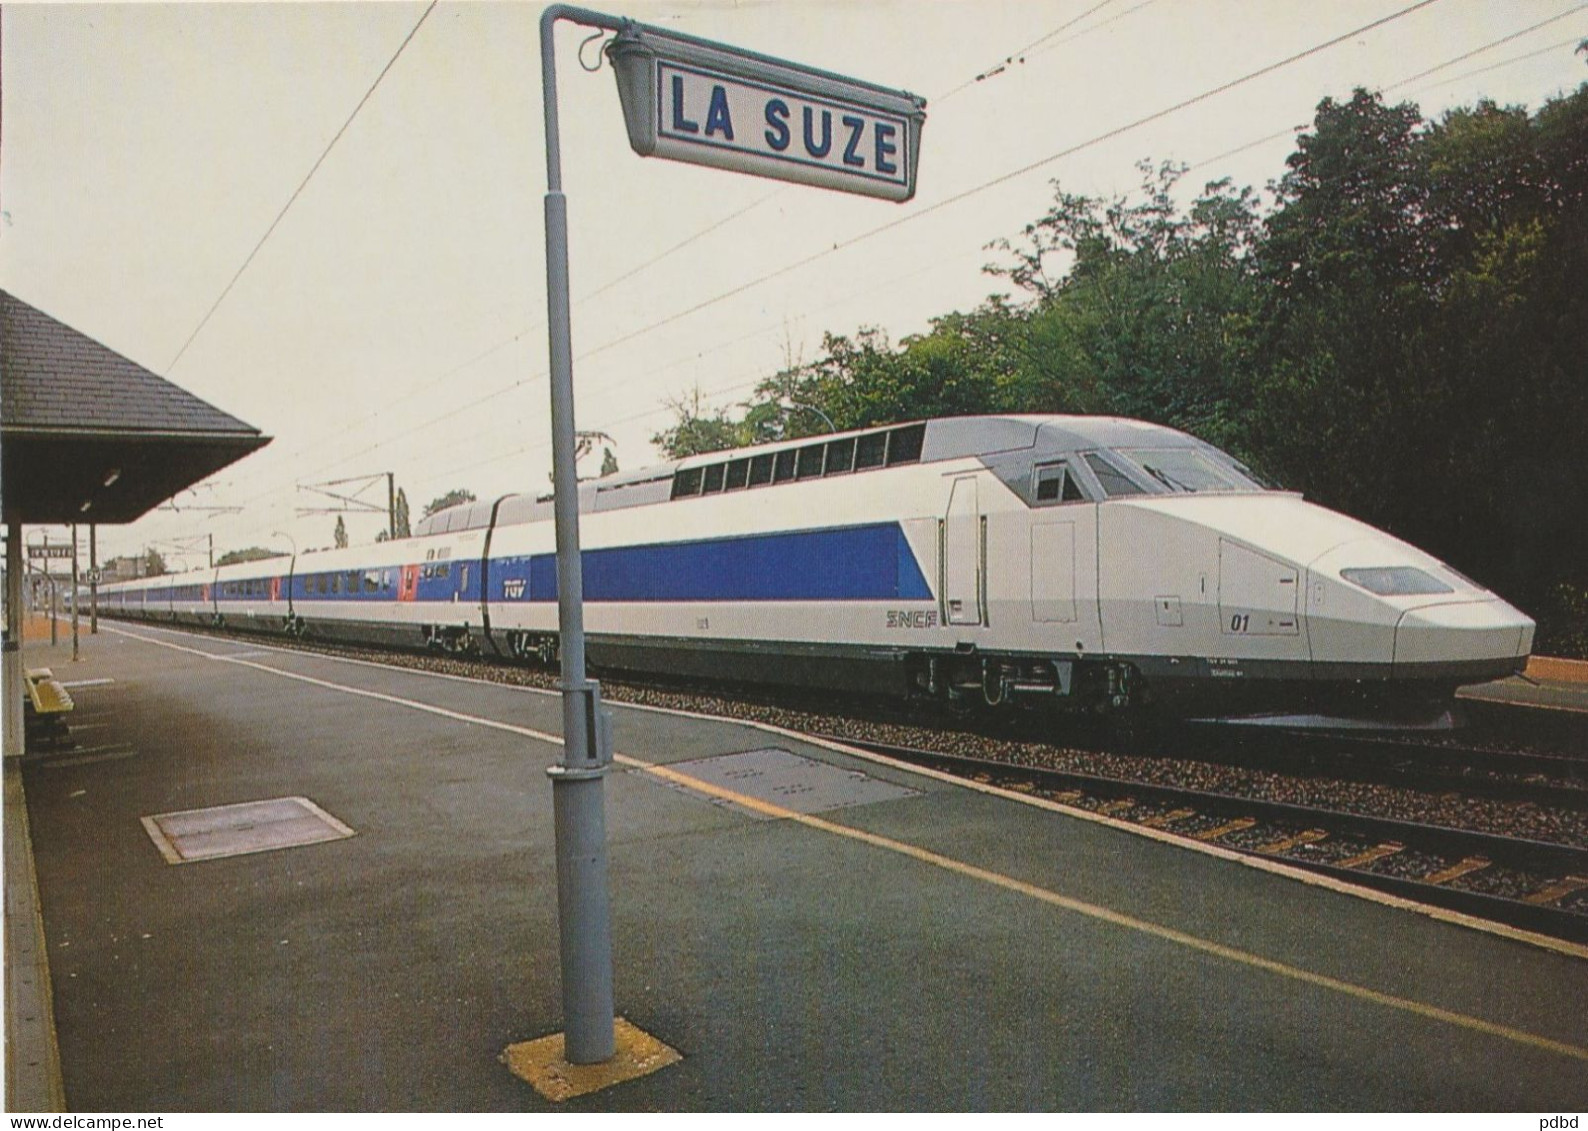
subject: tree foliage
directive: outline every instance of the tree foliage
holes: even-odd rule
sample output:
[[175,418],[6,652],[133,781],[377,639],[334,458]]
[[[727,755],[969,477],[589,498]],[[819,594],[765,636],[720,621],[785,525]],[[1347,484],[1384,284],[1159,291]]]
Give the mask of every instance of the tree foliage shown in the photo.
[[409,504],[403,489],[399,487],[396,492],[394,507],[394,514],[395,538],[407,538],[411,536],[411,529]]
[[346,549],[349,544],[349,537],[346,529],[344,517],[338,514],[333,534],[334,538],[334,544],[337,549]]
[[242,549],[229,551],[221,555],[216,561],[216,566],[224,566],[285,556],[281,551],[255,546]]
[[[470,490],[459,488],[449,491],[431,501],[424,509],[421,518],[427,518],[440,511],[459,504],[476,501],[476,496]],[[406,499],[402,498],[402,502],[406,507]],[[402,528],[400,523],[399,528],[400,533]]]

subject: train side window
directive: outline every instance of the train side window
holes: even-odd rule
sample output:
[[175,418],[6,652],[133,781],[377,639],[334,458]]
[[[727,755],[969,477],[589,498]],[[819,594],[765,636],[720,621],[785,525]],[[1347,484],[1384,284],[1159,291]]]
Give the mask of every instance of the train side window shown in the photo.
[[912,463],[920,460],[924,444],[925,424],[918,424],[895,429],[888,433],[889,439],[887,458],[887,465],[892,466],[904,463]]
[[773,456],[769,454],[764,454],[753,457],[750,462],[748,484],[751,488],[772,482],[773,464]]
[[774,482],[785,482],[794,478],[797,452],[792,449],[776,452],[774,467]]
[[836,440],[829,443],[824,474],[831,475],[852,471],[854,462],[855,442],[853,438]]
[[342,575],[338,572],[330,575],[330,590],[332,594],[340,594],[341,590]]
[[363,590],[367,593],[376,593],[381,589],[379,571],[371,570],[364,573],[363,581]]
[[388,592],[392,589],[393,579],[393,571],[389,569],[381,571],[381,586],[383,590]]
[[325,595],[328,591],[328,582],[326,574],[321,574],[316,576],[315,583],[316,592],[320,595]]
[[826,444],[813,444],[798,450],[797,478],[802,479],[821,476],[823,468]]
[[725,464],[715,464],[706,468],[704,472],[704,479],[703,492],[708,494],[722,491],[724,483]]
[[1115,497],[1146,494],[1145,490],[1132,481],[1122,472],[1095,453],[1086,453],[1085,458],[1088,464],[1098,479],[1106,497]]
[[747,458],[730,461],[726,466],[724,489],[729,491],[743,488],[747,485],[750,460]]
[[1059,463],[1035,468],[1035,497],[1038,502],[1070,502],[1085,501],[1085,497],[1073,472],[1066,463]]
[[854,464],[855,471],[883,466],[886,461],[888,432],[878,432],[857,437]]
[[671,497],[675,499],[699,494],[702,480],[702,473],[700,468],[693,469],[681,469],[676,472],[674,478]]

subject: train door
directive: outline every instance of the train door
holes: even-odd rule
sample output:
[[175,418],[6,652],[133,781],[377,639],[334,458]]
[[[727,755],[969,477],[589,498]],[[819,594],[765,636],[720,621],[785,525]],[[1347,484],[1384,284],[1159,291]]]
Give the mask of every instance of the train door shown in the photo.
[[953,481],[941,531],[941,610],[944,623],[951,625],[979,625],[984,623],[983,578],[985,566],[984,542],[976,475],[958,477]]
[[1062,459],[1034,468],[1033,495],[1037,505],[1031,512],[1030,538],[1030,617],[1057,652],[1096,650],[1102,646],[1098,599],[1097,554],[1097,509],[1069,461]]
[[417,585],[420,568],[417,564],[414,565],[405,565],[400,568],[398,595],[398,600],[402,602],[415,601],[417,594]]

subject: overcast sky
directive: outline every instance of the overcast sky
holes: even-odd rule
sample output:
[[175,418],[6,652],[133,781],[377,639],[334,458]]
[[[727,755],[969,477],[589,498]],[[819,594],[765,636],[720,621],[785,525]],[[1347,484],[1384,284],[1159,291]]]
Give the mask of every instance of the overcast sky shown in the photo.
[[[270,446],[136,524],[100,531],[101,558],[160,544],[173,567],[203,565],[202,536],[213,533],[217,553],[244,545],[329,545],[336,518],[296,513],[326,502],[298,485],[394,471],[414,509],[455,486],[485,497],[550,485],[543,234],[544,153],[536,5],[469,3],[412,4],[5,5],[3,9],[3,131],[0,135],[0,286],[276,438]],[[993,242],[1044,212],[1056,177],[1067,191],[1109,196],[1135,186],[1139,159],[1186,161],[1195,187],[1222,176],[1260,188],[1282,173],[1293,137],[1242,146],[1309,121],[1317,102],[1364,86],[1418,102],[1427,116],[1483,98],[1534,108],[1588,78],[1575,44],[1588,36],[1588,4],[1566,0],[1440,0],[1220,95],[976,192],[968,191],[1410,6],[1413,0],[1049,0],[1045,2],[624,3],[604,10],[914,92],[928,100],[916,199],[900,205],[635,156],[629,149],[610,67],[586,74],[576,61],[583,30],[563,24],[558,43],[565,188],[570,206],[577,425],[611,434],[624,470],[657,460],[648,438],[673,419],[666,403],[699,387],[708,404],[733,405],[787,362],[815,359],[822,334],[879,326],[895,341],[1001,288],[981,271]],[[353,542],[373,540],[385,515],[347,515]],[[289,200],[293,202],[211,317],[204,320]],[[1412,76],[1488,47],[1413,82]],[[384,481],[364,496],[384,505]]]

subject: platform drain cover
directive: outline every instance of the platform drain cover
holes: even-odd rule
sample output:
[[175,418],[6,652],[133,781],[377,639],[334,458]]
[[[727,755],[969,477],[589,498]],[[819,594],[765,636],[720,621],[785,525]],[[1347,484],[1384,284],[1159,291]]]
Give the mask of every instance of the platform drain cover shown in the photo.
[[702,781],[795,812],[808,814],[920,795],[918,791],[879,780],[859,771],[850,770],[774,748],[766,748],[671,764],[668,768]]
[[304,797],[287,797],[142,817],[142,824],[168,863],[178,864],[305,845],[354,836],[354,831]]

